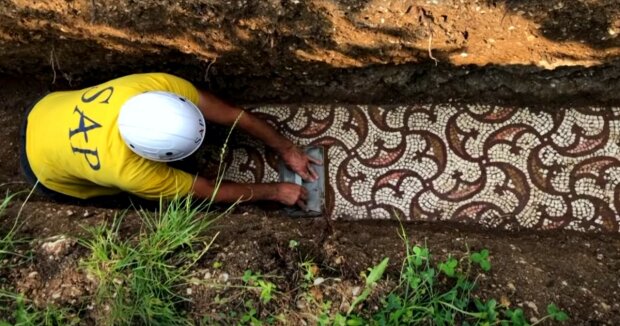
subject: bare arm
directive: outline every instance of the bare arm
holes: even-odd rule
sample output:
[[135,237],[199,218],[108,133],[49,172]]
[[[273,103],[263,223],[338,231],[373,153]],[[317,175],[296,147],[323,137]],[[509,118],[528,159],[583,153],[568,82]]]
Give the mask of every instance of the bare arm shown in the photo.
[[200,91],[200,96],[199,107],[207,120],[223,125],[230,126],[236,121],[239,116],[238,125],[242,130],[259,139],[275,150],[280,153],[284,152],[290,148],[295,146],[291,141],[284,137],[279,133],[270,125],[264,121],[238,107],[232,106],[219,99],[213,95],[205,91]]
[[292,205],[297,204],[304,208],[307,197],[307,190],[294,184],[282,183],[260,184],[246,184],[226,182],[222,182],[217,190],[214,182],[198,176],[194,183],[192,190],[193,196],[203,199],[209,199],[215,194],[214,202],[233,203],[239,200],[244,201],[253,201],[268,200],[277,201],[286,205]]
[[310,163],[322,164],[308,156],[293,143],[278,132],[272,126],[248,112],[243,111],[242,109],[228,104],[209,93],[205,91],[199,91],[200,96],[198,106],[207,120],[220,124],[230,126],[239,118],[237,123],[242,130],[259,139],[278,152],[290,168],[301,176],[304,180],[313,180],[318,177],[315,171],[310,167]]

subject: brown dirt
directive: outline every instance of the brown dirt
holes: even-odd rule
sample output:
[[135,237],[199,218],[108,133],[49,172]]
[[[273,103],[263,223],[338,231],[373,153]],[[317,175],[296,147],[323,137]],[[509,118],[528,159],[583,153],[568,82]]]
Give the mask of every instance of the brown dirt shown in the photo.
[[[620,96],[616,90],[620,76],[620,10],[616,0],[512,1],[498,0],[436,0],[424,2],[367,0],[257,1],[205,1],[199,0],[165,1],[154,4],[146,1],[90,0],[59,1],[3,0],[0,9],[0,71],[15,75],[25,74],[66,87],[98,82],[127,72],[161,70],[173,72],[214,90],[220,95],[236,102],[352,102],[356,103],[459,99],[491,102],[564,103],[589,99],[589,104],[619,102]],[[431,52],[438,65],[429,57],[429,40]]]
[[[13,191],[26,189],[19,176],[18,159],[19,122],[28,103],[48,91],[83,86],[132,72],[159,70],[178,74],[236,103],[287,102],[335,102],[374,103],[458,100],[552,106],[569,103],[620,104],[620,8],[616,0],[514,1],[428,1],[423,4],[401,1],[362,0],[264,1],[165,1],[154,4],[145,1],[87,0],[59,1],[0,0],[0,186]],[[425,243],[439,256],[462,254],[467,246],[473,250],[489,248],[494,270],[480,281],[480,296],[499,298],[503,296],[514,306],[524,306],[528,316],[543,312],[548,302],[555,302],[572,316],[571,325],[620,324],[620,238],[616,235],[589,235],[566,232],[542,233],[501,233],[447,224],[407,224],[410,237],[418,243]],[[248,268],[286,277],[279,285],[285,289],[296,278],[298,258],[287,251],[289,239],[300,240],[300,254],[313,257],[327,276],[342,275],[344,284],[333,292],[344,293],[359,284],[358,273],[386,256],[392,257],[391,276],[403,252],[396,225],[390,222],[326,222],[322,220],[294,220],[246,207],[218,224],[215,230],[221,231],[215,246],[196,273],[239,277]],[[87,308],[92,285],[77,267],[85,251],[75,248],[51,263],[45,255],[37,254],[33,264],[10,270],[0,268],[0,285],[19,289],[38,302],[54,301]],[[90,206],[59,205],[34,196],[24,207],[24,216],[30,216],[20,235],[41,239],[59,234],[84,235],[81,225],[96,225],[110,219],[117,210]],[[197,289],[192,313],[216,309],[212,294]],[[136,232],[140,224],[130,219],[124,232]],[[20,208],[20,200],[11,205],[8,216],[13,216]],[[0,230],[6,230],[7,220],[1,219]],[[214,261],[222,262],[220,270],[212,268]],[[433,57],[439,61],[437,65],[429,56],[429,40]]]
[[[492,271],[480,279],[476,297],[501,299],[514,307],[523,307],[528,316],[541,316],[547,304],[553,302],[570,313],[571,325],[618,324],[620,320],[618,271],[620,267],[620,238],[608,235],[588,235],[566,232],[542,233],[501,233],[448,224],[413,223],[405,225],[410,238],[418,245],[427,244],[438,261],[450,254],[457,257],[463,256],[468,248],[472,250],[489,249],[491,254]],[[362,284],[358,277],[360,272],[380,261],[384,257],[390,257],[392,263],[388,273],[392,278],[398,271],[399,263],[403,258],[403,244],[397,234],[399,227],[395,222],[327,222],[322,219],[293,219],[271,215],[246,207],[216,224],[212,231],[220,233],[212,249],[194,271],[196,279],[222,280],[224,273],[231,279],[239,279],[247,269],[285,277],[275,281],[283,293],[281,301],[292,312],[296,311],[295,288],[300,276],[299,264],[303,258],[310,258],[318,265],[322,278],[339,277],[343,280],[321,287],[324,296],[336,302],[350,300],[351,289]],[[40,240],[32,245],[36,253],[33,264],[0,273],[18,290],[39,303],[49,302],[83,308],[92,304],[88,296],[94,293],[94,285],[79,268],[79,259],[87,253],[76,245],[56,259],[41,253]],[[59,206],[35,201],[26,205],[24,216],[30,216],[23,233],[44,240],[48,235],[64,234],[84,236],[83,226],[100,224],[111,219],[111,211],[94,207]],[[196,316],[216,315],[223,308],[213,299],[218,295],[234,293],[194,284],[190,312]],[[136,233],[139,227],[134,216],[121,232]],[[293,251],[288,247],[290,239],[300,242],[298,251]],[[13,209],[19,209],[19,202],[15,202]],[[215,262],[221,263],[221,267],[214,267]],[[87,318],[94,317],[86,311]]]

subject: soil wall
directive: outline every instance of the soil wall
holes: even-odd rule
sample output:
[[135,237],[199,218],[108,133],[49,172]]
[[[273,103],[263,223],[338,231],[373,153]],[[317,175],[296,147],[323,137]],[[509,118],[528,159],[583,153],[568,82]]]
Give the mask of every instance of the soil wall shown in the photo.
[[561,104],[578,102],[607,104],[620,102],[619,82],[620,78],[620,8],[616,0],[561,1],[449,0],[407,1],[361,0],[309,0],[248,1],[200,0],[162,1],[76,0],[70,1],[0,0],[0,73],[33,76],[60,88],[82,86],[132,72],[160,70],[178,74],[235,102],[320,102],[383,103],[456,99],[481,102],[514,102],[530,104]]

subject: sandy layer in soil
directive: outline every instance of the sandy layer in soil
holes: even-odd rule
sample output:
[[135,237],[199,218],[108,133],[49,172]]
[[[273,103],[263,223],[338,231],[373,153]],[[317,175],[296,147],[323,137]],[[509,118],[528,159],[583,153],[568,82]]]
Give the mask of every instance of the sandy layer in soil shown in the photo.
[[135,71],[162,70],[177,73],[236,102],[282,101],[295,102],[406,102],[417,100],[458,98],[480,101],[514,101],[534,103],[550,103],[576,101],[588,96],[590,104],[618,101],[620,38],[620,8],[616,0],[560,1],[436,0],[421,2],[372,0],[252,1],[161,1],[155,4],[148,1],[90,0],[61,1],[3,0],[0,9],[0,72],[30,76],[62,85],[92,83]]

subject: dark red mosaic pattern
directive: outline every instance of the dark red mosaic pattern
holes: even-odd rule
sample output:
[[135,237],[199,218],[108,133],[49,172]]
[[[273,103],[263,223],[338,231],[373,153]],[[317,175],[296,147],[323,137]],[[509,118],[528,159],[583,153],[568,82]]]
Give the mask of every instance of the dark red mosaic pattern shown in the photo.
[[[252,109],[298,143],[304,145],[318,144],[326,146],[329,160],[327,166],[329,184],[328,209],[332,218],[355,219],[381,219],[398,217],[408,220],[448,220],[479,223],[491,227],[508,229],[523,228],[618,232],[620,206],[620,108],[582,108],[545,111],[522,108],[445,104],[430,106],[384,107],[368,106],[305,106],[298,108],[264,106]],[[244,144],[234,149],[228,159],[227,179],[245,182],[268,182],[277,180],[275,157],[265,154],[262,145],[248,138]]]

